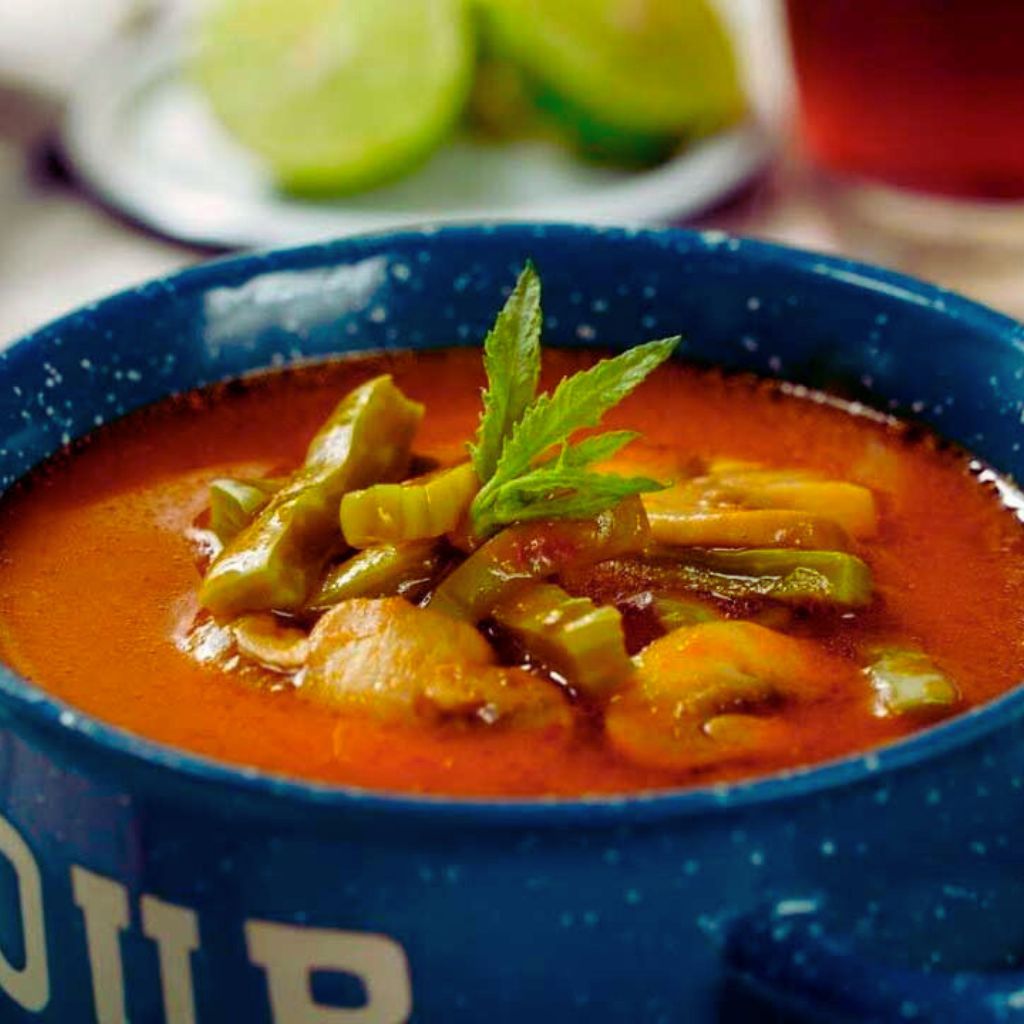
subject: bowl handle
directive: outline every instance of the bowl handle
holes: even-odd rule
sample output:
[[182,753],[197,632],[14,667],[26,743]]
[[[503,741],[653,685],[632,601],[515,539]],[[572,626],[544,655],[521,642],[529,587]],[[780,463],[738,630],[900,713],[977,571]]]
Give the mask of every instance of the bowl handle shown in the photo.
[[846,1024],[916,1021],[939,1024],[1024,1024],[1024,972],[923,972],[870,961],[850,939],[825,931],[815,901],[789,900],[767,910],[734,920],[727,930],[724,953],[729,971],[758,996],[782,1010],[815,1020]]

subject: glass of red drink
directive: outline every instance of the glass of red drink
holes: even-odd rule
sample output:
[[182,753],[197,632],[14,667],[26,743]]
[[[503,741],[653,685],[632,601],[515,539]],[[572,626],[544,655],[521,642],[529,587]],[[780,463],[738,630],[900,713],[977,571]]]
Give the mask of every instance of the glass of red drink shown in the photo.
[[799,115],[803,139],[813,160],[838,173],[920,191],[980,200],[1024,199],[1024,1],[1014,0],[786,0],[799,94]]
[[970,294],[1024,317],[1024,0],[785,0],[797,87],[799,136],[804,154],[823,172],[821,192],[841,248],[858,256],[900,267]]

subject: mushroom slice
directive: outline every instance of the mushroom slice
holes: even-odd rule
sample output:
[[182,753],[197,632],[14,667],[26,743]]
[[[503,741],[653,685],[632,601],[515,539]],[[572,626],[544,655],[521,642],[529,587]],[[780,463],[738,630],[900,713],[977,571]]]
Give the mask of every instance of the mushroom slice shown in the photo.
[[670,769],[689,769],[719,762],[735,757],[777,752],[788,743],[789,729],[782,717],[774,714],[784,702],[813,701],[831,690],[850,671],[810,642],[796,639],[750,622],[714,621],[681,628],[650,644],[635,660],[637,669],[631,686],[611,699],[606,714],[606,728],[611,743],[623,756],[646,766]]
[[241,616],[228,626],[240,654],[273,671],[292,672],[302,668],[306,661],[309,652],[308,635],[305,630],[285,624],[276,616],[270,613],[258,613]]
[[452,720],[473,721],[489,725],[503,723],[532,727],[555,723],[568,726],[570,717],[568,705],[555,685],[526,671],[498,667],[493,649],[473,626],[433,610],[415,607],[401,598],[355,599],[341,603],[322,617],[310,635],[310,651],[300,693],[308,699],[340,709],[367,713],[384,720],[425,724]]

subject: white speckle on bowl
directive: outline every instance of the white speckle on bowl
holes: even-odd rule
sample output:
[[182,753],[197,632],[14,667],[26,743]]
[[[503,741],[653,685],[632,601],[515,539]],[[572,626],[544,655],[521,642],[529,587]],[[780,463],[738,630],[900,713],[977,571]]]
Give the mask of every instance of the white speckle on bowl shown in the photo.
[[700,914],[697,919],[697,924],[701,931],[709,935],[716,935],[720,930],[720,924],[710,914]]
[[825,839],[820,845],[820,851],[822,856],[827,857],[831,857],[835,855],[836,851],[836,844],[831,840]]
[[595,340],[597,333],[594,327],[588,324],[579,324],[576,329],[576,334],[581,340],[590,341]]
[[777,902],[774,911],[775,915],[779,917],[784,917],[804,915],[816,912],[818,908],[818,904],[816,900],[791,898]]
[[748,310],[753,311],[759,310],[761,306],[761,301],[759,297],[755,296],[752,296],[747,299],[746,305]]

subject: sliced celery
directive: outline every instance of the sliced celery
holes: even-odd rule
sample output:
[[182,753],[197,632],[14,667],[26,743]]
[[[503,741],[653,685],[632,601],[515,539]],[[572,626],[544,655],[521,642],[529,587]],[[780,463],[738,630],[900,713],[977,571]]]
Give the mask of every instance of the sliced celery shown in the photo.
[[557,674],[577,689],[592,696],[602,695],[630,677],[633,667],[626,650],[621,614],[612,606],[599,606],[586,598],[572,597],[555,584],[525,584],[495,606],[491,614],[499,626],[517,639],[531,659]]
[[355,389],[343,399],[310,444],[305,461],[248,526],[231,541],[208,571],[200,591],[200,603],[222,619],[253,611],[273,610],[292,611],[302,608],[327,559],[342,540],[337,522],[341,497],[350,490],[384,480],[401,479],[408,469],[412,439],[423,413],[423,406],[408,399],[385,374]]
[[721,618],[712,608],[698,601],[688,600],[666,595],[651,594],[650,606],[660,626],[667,632],[683,627],[716,620]]
[[[878,514],[874,495],[868,488],[847,481],[826,479],[811,471],[800,469],[771,469],[729,462],[714,463],[709,474],[684,480],[670,488],[644,498],[650,513],[685,515],[737,509],[793,511],[835,523],[844,534],[860,539],[872,536],[878,528]],[[841,546],[828,543],[820,546]]]
[[398,484],[383,483],[346,494],[341,501],[340,514],[341,528],[347,542],[353,547],[365,548],[375,544],[422,540],[441,536],[455,529],[466,514],[480,484],[470,463],[466,463]]
[[711,594],[724,599],[738,599],[762,597],[789,603],[822,603],[853,607],[865,606],[871,601],[872,583],[870,568],[858,558],[845,552],[774,549],[731,550],[723,549],[678,549],[670,552],[661,551],[659,561],[666,577],[682,589]]
[[793,509],[728,509],[701,511],[659,508],[656,498],[646,505],[653,539],[659,543],[676,546],[766,548],[771,547],[838,550],[847,550],[849,541],[843,529],[832,520]]
[[384,544],[366,548],[328,571],[320,586],[308,602],[308,608],[316,611],[323,610],[350,598],[399,595],[415,599],[427,587],[442,562],[441,547],[434,539],[396,544]]
[[430,606],[456,618],[476,622],[487,616],[497,603],[514,590],[521,581],[550,577],[566,569],[642,551],[648,539],[647,519],[639,498],[633,497],[591,519],[529,522],[504,529],[475,551],[443,581],[433,595]]
[[881,717],[897,715],[939,712],[949,709],[959,701],[959,692],[954,682],[922,651],[889,646],[876,651],[874,659],[865,671],[875,692],[875,713]]
[[231,478],[221,478],[211,482],[209,489],[210,499],[210,528],[225,545],[247,526],[283,484],[282,479],[260,479],[246,480]]

